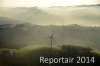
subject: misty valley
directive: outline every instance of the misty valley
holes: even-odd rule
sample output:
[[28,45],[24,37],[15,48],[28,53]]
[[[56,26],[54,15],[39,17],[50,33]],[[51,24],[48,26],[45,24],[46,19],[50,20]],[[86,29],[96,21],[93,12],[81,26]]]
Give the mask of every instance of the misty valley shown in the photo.
[[54,31],[54,39],[53,41],[54,45],[77,45],[87,47],[91,47],[97,50],[100,50],[99,45],[100,47],[100,39],[99,41],[100,37],[100,27],[83,26],[82,26],[75,24],[70,25],[66,26],[59,26],[55,25],[45,26],[37,25],[33,25],[29,23],[23,23],[25,24],[10,25],[6,24],[4,25],[0,25],[0,42],[1,48],[19,48],[31,45],[48,45],[49,47],[50,43],[50,38],[49,40],[48,36],[49,38]]
[[[72,66],[94,66],[100,62],[100,18],[100,4],[96,4],[98,5],[89,5],[69,6],[65,6],[67,7],[61,6],[57,6],[59,7],[54,6],[46,8],[32,7],[18,7],[14,8],[0,7],[0,66],[59,66],[57,65],[63,66],[67,66],[65,65]],[[62,58],[60,57],[67,58],[69,57],[76,58],[78,57],[80,59],[80,63],[78,64],[74,62],[78,59],[74,59],[73,63],[53,63],[51,64],[47,63],[43,63],[48,61],[45,59],[45,57],[48,58],[52,58],[50,61],[55,58],[57,62],[57,58]],[[41,64],[39,58],[41,57],[46,60],[44,60]]]

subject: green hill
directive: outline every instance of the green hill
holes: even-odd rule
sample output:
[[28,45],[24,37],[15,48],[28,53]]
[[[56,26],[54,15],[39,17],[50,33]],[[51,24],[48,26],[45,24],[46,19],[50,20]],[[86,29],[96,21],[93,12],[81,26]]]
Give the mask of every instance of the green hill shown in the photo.
[[[92,52],[94,51],[90,48],[77,46],[66,45],[62,45],[64,46],[54,47],[52,49],[49,47],[45,46],[34,48],[34,46],[26,47],[20,49],[15,52],[18,54],[14,55],[10,55],[6,56],[1,54],[0,57],[1,58],[2,56],[2,59],[0,59],[2,62],[3,63],[0,63],[1,64],[5,63],[5,66],[34,66],[32,65],[39,66],[59,66],[57,65],[62,66],[67,66],[65,65],[70,66],[74,66],[72,65],[77,66],[96,66],[94,65],[99,64],[100,58],[100,54],[99,54],[95,52]],[[41,58],[40,60],[41,57],[47,58],[46,61],[46,62],[41,61],[40,63]],[[69,59],[68,61],[69,56],[70,58],[74,58],[72,63],[68,62],[69,61],[70,61]],[[63,61],[63,63],[61,59],[61,58],[67,58],[66,59],[67,60],[65,63],[65,59]],[[56,59],[56,60],[55,62],[51,60],[51,58],[54,59]],[[78,57],[81,57],[82,60],[78,61],[79,60]],[[57,59],[60,59],[61,61],[58,62]],[[85,62],[84,60],[85,57]],[[58,63],[55,63],[56,62]]]

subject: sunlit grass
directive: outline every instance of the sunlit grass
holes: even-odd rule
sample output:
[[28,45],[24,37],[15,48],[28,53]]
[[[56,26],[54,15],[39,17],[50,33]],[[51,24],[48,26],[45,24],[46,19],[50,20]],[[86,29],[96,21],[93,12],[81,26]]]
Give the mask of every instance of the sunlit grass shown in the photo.
[[[43,48],[47,48],[51,49],[51,46],[49,45],[29,45],[31,46],[27,46],[18,50],[18,54],[21,55],[27,54],[28,53],[32,51],[34,51],[38,49],[39,50]],[[53,45],[53,49],[61,50],[60,49],[59,47],[55,45],[54,47]]]

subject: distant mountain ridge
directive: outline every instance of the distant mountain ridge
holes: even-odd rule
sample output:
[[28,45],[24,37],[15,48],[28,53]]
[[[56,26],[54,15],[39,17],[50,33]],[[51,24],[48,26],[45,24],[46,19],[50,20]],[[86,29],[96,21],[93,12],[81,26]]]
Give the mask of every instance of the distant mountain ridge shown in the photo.
[[79,5],[67,6],[51,6],[48,8],[62,8],[65,7],[63,8],[70,7],[83,7],[94,6],[100,6],[100,4],[91,4],[89,5]]
[[2,17],[6,17],[11,19],[20,21],[21,22],[27,22],[39,25],[51,25],[49,24],[57,25],[61,25],[76,24],[87,25],[91,25],[100,26],[100,7],[97,6],[100,6],[100,4],[95,4],[97,5],[83,5],[68,7],[62,6],[61,8],[60,6],[56,8],[50,7],[52,8],[48,8],[32,7],[28,8],[30,7],[23,7],[9,8],[5,8],[5,9],[0,11],[0,16]]
[[100,6],[100,4],[92,4],[90,5],[76,5],[78,8],[78,6],[81,7],[91,7],[96,6]]
[[23,23],[23,22],[16,20],[5,17],[0,17],[0,25],[7,24],[18,24]]
[[6,11],[7,10],[3,11],[2,15],[13,19],[21,21],[28,22],[36,24],[47,24],[49,22],[50,23],[51,22],[55,22],[53,21],[57,22],[61,22],[63,19],[55,15],[51,14],[48,13],[36,7],[27,8],[23,7],[16,7],[18,8],[13,8],[9,9]]

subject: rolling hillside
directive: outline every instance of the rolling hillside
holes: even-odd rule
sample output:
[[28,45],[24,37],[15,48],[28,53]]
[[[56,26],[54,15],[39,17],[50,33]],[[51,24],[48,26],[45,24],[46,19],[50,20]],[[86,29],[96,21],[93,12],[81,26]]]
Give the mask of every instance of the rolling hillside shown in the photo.
[[[56,45],[76,45],[90,47],[97,49],[100,49],[99,47],[100,45],[100,27],[95,27],[81,26],[76,24],[65,26],[58,26],[54,25],[48,26],[34,25],[27,23],[23,23],[25,24],[19,24],[12,27],[5,25],[1,25],[0,28],[0,45],[1,45],[0,47],[10,47],[14,48],[14,47],[18,48],[30,45],[46,45],[44,44],[49,45],[50,43],[50,39],[47,37],[51,36],[51,35],[54,30],[54,39],[53,44]],[[4,26],[8,26],[6,27],[4,29]]]

